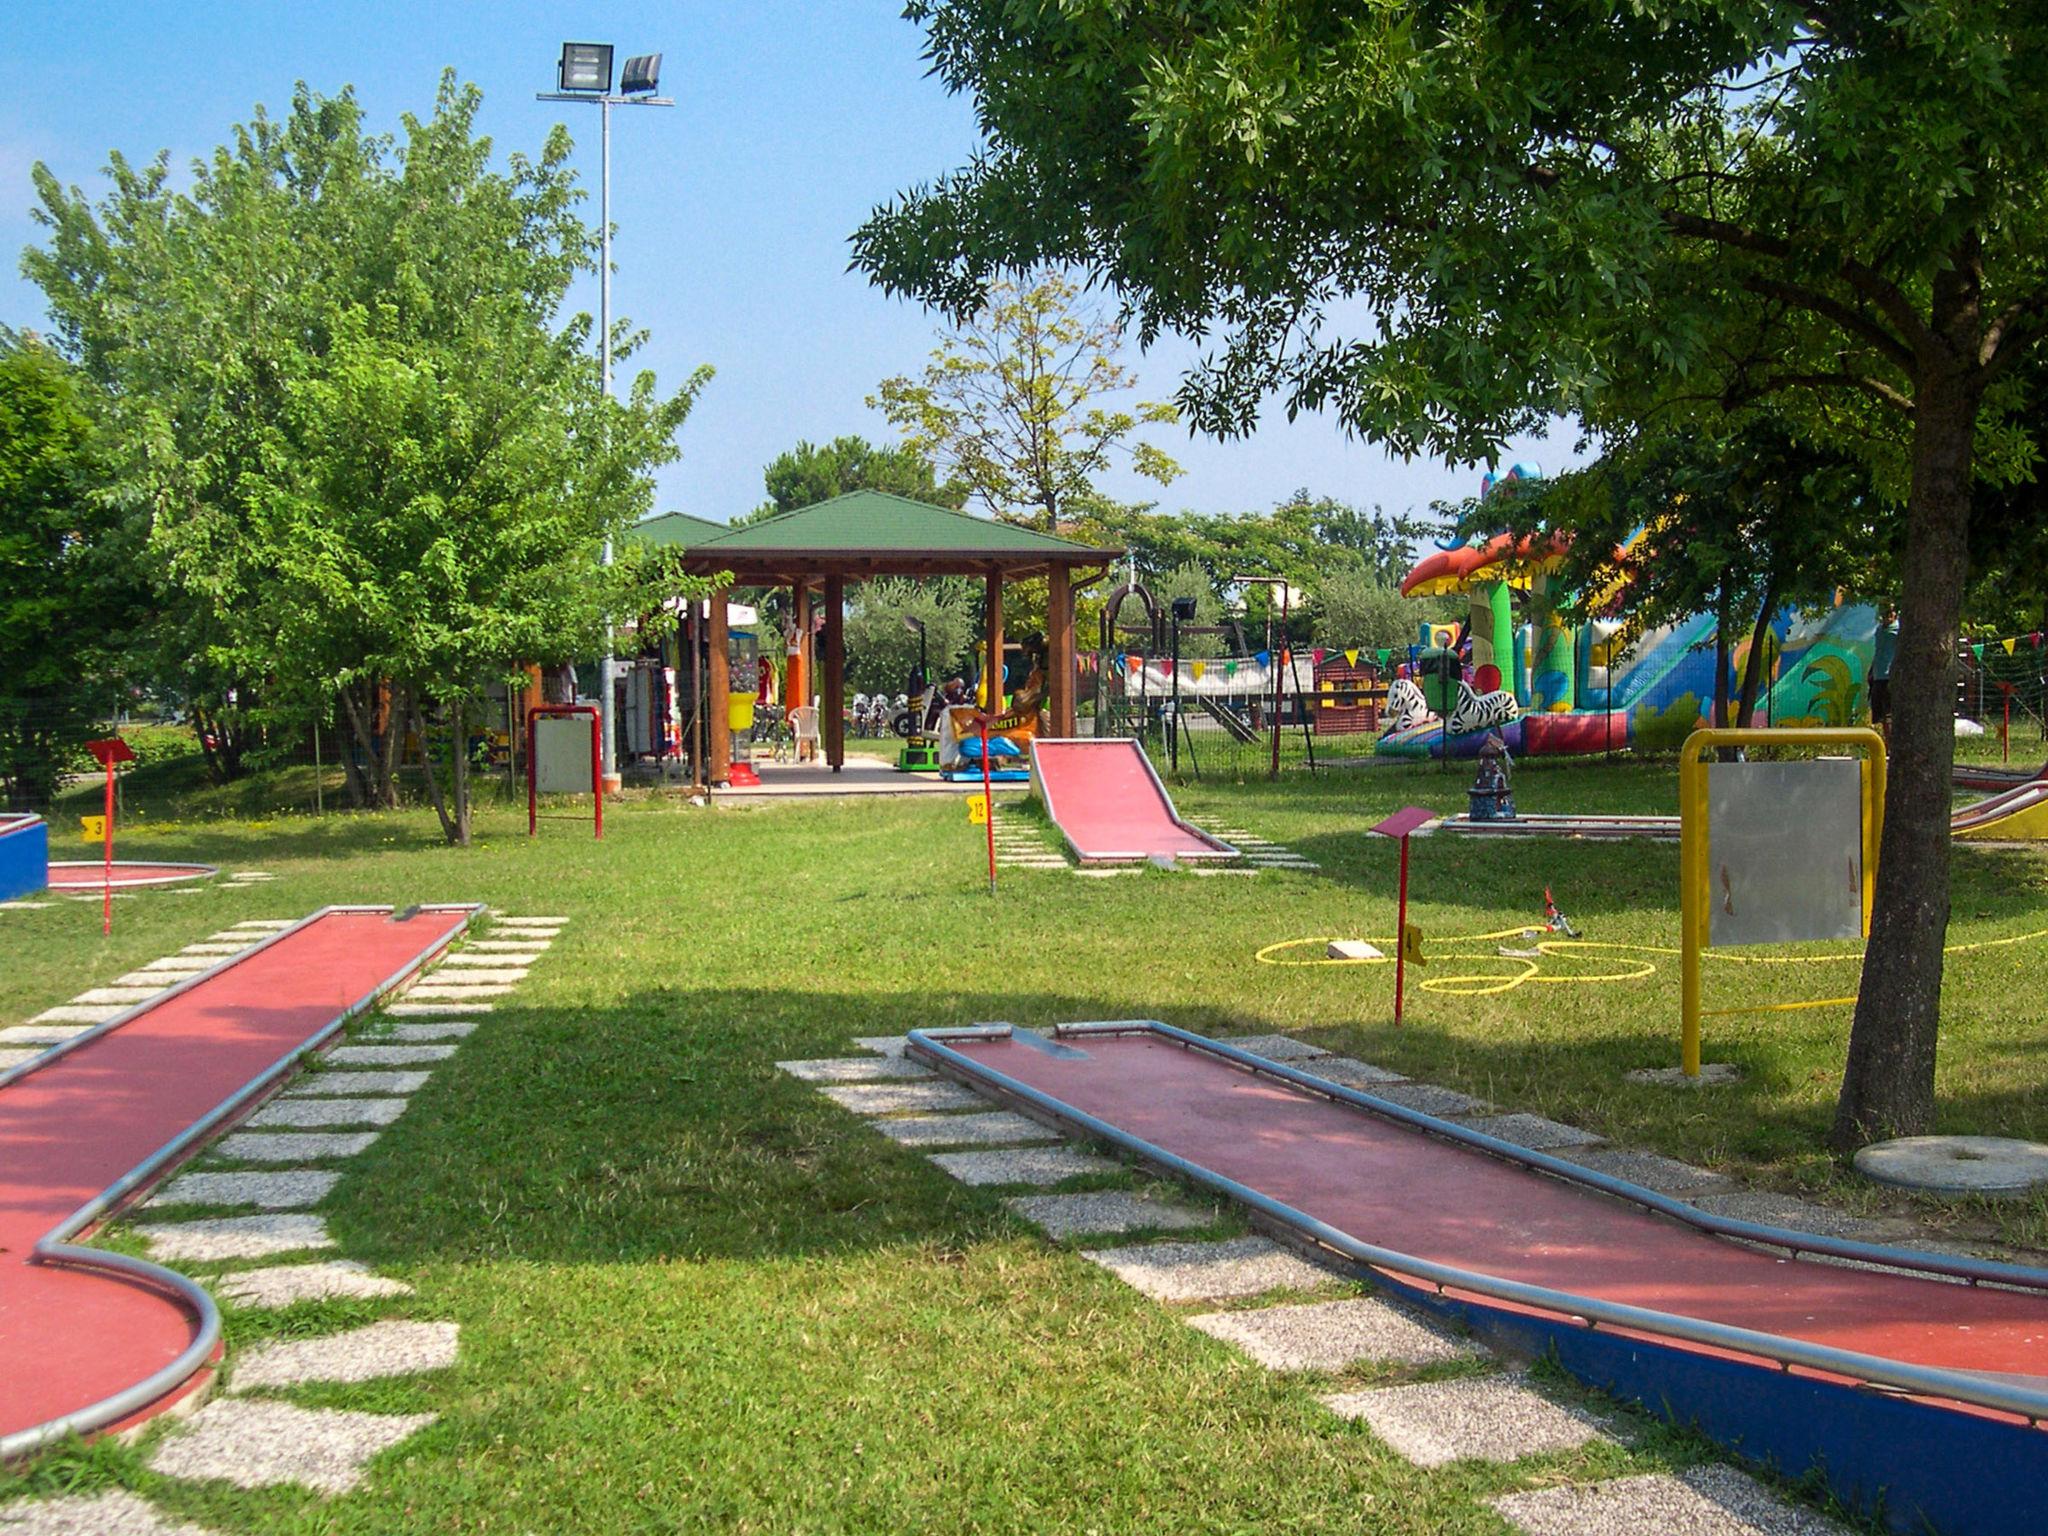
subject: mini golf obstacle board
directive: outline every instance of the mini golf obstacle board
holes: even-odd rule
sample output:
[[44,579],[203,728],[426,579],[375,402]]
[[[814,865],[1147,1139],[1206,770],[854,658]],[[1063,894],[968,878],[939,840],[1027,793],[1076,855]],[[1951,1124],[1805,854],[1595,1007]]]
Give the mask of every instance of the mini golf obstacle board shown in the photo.
[[48,829],[41,817],[33,815],[0,815],[0,902],[31,895],[45,888],[48,881]]
[[1847,1505],[1880,1515],[1896,1529],[1978,1536],[2048,1530],[2038,1492],[2048,1461],[2048,1272],[1814,1235],[1712,1215],[1661,1193],[1314,1076],[1314,1061],[1293,1067],[1159,1023],[1125,1021],[1059,1027],[1050,1039],[1005,1026],[910,1032],[905,1054],[998,1100],[1241,1203],[1256,1222],[1473,1331],[1510,1355],[1551,1355],[1576,1378],[1796,1477],[1815,1470]]
[[221,1318],[205,1290],[169,1269],[126,1255],[78,1246],[75,1239],[150,1187],[251,1106],[356,1014],[421,970],[482,910],[481,906],[420,907],[394,917],[389,907],[329,907],[0,1075],[0,1455],[23,1456],[63,1438],[147,1419],[190,1390],[218,1350]]
[[1189,824],[1179,814],[1140,743],[1130,738],[1034,738],[1031,747],[1033,788],[1080,865],[1135,864],[1157,859],[1183,862],[1239,859],[1238,848]]

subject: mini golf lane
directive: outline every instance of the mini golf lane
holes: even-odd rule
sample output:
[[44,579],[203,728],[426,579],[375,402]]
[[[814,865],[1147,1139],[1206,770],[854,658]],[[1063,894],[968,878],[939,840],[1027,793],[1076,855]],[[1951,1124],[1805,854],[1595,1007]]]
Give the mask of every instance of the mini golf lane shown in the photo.
[[107,866],[102,861],[54,861],[49,864],[48,879],[50,889],[77,890],[97,890],[109,885],[116,889],[177,883],[210,877],[218,872],[214,866],[160,862],[114,861],[109,879]]
[[[914,1032],[910,1054],[1003,1095],[1008,1082],[1045,1097],[1036,1106],[1098,1135],[1106,1128],[1142,1158],[1235,1184],[1303,1216],[1361,1244],[1487,1277],[1916,1366],[1963,1373],[2000,1386],[2048,1391],[2048,1295],[1797,1260],[1713,1234],[1582,1185],[1242,1066],[1195,1041],[1139,1024],[1124,1034],[1061,1033],[1056,1044],[1029,1037]],[[1573,1372],[1797,1473],[1820,1462],[1845,1501],[1884,1510],[1903,1530],[1924,1513],[1941,1532],[2048,1529],[2038,1490],[2048,1470],[2048,1433],[2012,1414],[1855,1385],[1856,1377],[1817,1369],[1785,1370],[1755,1354],[1626,1327],[1586,1328],[1566,1305],[1550,1309],[1435,1285],[1386,1263],[1380,1272],[1421,1301],[1456,1313],[1509,1347],[1556,1352]],[[1827,1243],[1781,1234],[1808,1252]],[[1911,1255],[1884,1251],[1894,1262],[1917,1268]]]
[[1238,849],[1189,825],[1181,818],[1139,743],[1127,738],[1083,738],[1079,739],[1033,739],[1031,750],[1035,786],[1050,815],[1082,864],[1137,863],[1158,857],[1187,861],[1237,858]]
[[169,1383],[154,1403],[127,1405],[109,1416],[90,1412],[178,1362],[201,1339],[207,1319],[152,1265],[136,1276],[33,1259],[38,1244],[140,1169],[149,1171],[138,1187],[179,1159],[181,1138],[217,1129],[245,1109],[299,1056],[442,950],[478,911],[477,907],[430,907],[394,920],[388,908],[329,909],[78,1040],[0,1076],[0,1450],[28,1450],[38,1428],[85,1413],[82,1429],[148,1415],[181,1394],[184,1382]]

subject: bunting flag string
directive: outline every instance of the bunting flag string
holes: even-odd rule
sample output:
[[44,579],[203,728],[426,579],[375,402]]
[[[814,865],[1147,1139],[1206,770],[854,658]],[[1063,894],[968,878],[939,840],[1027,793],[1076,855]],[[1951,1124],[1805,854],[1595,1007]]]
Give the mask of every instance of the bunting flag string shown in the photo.
[[1322,666],[1326,653],[1325,647],[1315,647],[1312,652],[1312,664],[1318,667]]
[[1344,653],[1347,666],[1357,667],[1360,651],[1356,648],[1347,648]]
[[1271,654],[1269,650],[1260,650],[1254,654],[1254,660],[1262,668],[1268,665],[1271,659]]
[[2016,645],[2016,638],[2007,638],[2002,643],[2005,653],[2009,656],[2014,654]]
[[1238,662],[1233,659],[1224,661],[1224,670],[1226,678],[1234,676],[1238,668]]
[[1190,663],[1190,668],[1193,678],[1198,681],[1203,677],[1206,668],[1204,661],[1196,660]]

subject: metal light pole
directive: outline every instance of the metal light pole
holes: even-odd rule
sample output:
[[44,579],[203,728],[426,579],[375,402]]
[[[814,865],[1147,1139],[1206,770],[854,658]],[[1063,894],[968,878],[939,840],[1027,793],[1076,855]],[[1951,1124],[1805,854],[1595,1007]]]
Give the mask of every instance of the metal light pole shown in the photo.
[[[609,400],[613,393],[611,337],[610,109],[615,105],[674,106],[674,100],[657,96],[661,53],[628,57],[621,74],[619,94],[612,91],[612,44],[564,43],[558,63],[558,91],[537,94],[537,101],[598,104],[601,116],[600,237],[600,349],[602,394]],[[620,785],[614,713],[617,669],[611,626],[607,618],[605,651],[600,664],[599,715],[601,791],[615,790]],[[608,535],[601,546],[600,565],[609,568],[614,560],[613,542]]]

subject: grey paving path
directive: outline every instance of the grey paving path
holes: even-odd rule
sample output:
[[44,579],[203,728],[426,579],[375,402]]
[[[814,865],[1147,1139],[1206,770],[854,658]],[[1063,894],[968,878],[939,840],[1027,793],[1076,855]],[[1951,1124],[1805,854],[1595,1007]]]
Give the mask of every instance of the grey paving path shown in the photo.
[[252,1205],[273,1210],[295,1209],[318,1204],[340,1180],[340,1173],[306,1169],[294,1169],[269,1172],[196,1172],[177,1175],[145,1203],[150,1207],[189,1205],[231,1206]]
[[1279,1288],[1311,1289],[1330,1282],[1333,1275],[1263,1237],[1249,1236],[1214,1242],[1163,1242],[1089,1251],[1084,1255],[1143,1293],[1158,1300],[1175,1302],[1248,1296]]
[[[406,1109],[409,1100],[401,1097],[354,1097],[320,1098],[291,1096],[274,1100],[249,1118],[247,1125],[258,1128],[277,1127],[315,1128],[358,1125],[384,1126],[393,1123]],[[330,1074],[322,1073],[313,1078],[313,1083],[324,1085]]]
[[1260,1364],[1274,1370],[1336,1372],[1362,1362],[1423,1365],[1476,1356],[1477,1346],[1453,1337],[1379,1297],[1362,1297],[1337,1301],[1204,1314],[1188,1318],[1191,1325],[1216,1338],[1235,1345]]
[[1818,1513],[1792,1505],[1736,1469],[1718,1464],[1697,1467],[1675,1476],[1661,1474],[1629,1477],[1591,1485],[1563,1486],[1495,1497],[1491,1503],[1522,1536],[1718,1536],[1848,1536],[1844,1527]]
[[351,1383],[447,1369],[456,1362],[460,1327],[455,1323],[386,1320],[338,1333],[261,1341],[230,1360],[230,1391],[240,1393],[259,1388],[291,1386],[317,1382]]
[[98,1493],[0,1505],[0,1536],[212,1536],[206,1528],[175,1520],[136,1495],[121,1489]]
[[930,1160],[946,1173],[964,1183],[977,1186],[1050,1185],[1081,1175],[1120,1172],[1120,1163],[1064,1145],[931,1154]]
[[296,1251],[326,1249],[335,1246],[322,1217],[301,1213],[277,1213],[141,1226],[134,1231],[149,1243],[153,1257],[174,1261],[203,1262],[258,1259]]
[[[1307,1063],[1317,1058],[1327,1057],[1331,1053],[1320,1047],[1281,1034],[1265,1034],[1252,1036],[1222,1039],[1219,1042],[1275,1062],[1296,1062]],[[1316,1070],[1311,1066],[1305,1066],[1304,1070]]]
[[842,1107],[860,1114],[874,1115],[915,1111],[934,1111],[989,1108],[988,1102],[964,1087],[950,1081],[854,1084],[826,1086],[819,1091]]
[[992,1112],[983,1114],[937,1114],[881,1119],[874,1122],[875,1129],[901,1144],[919,1147],[1005,1145],[1058,1140],[1058,1133],[1017,1113]]
[[227,1274],[208,1284],[214,1294],[243,1306],[265,1309],[278,1309],[304,1301],[343,1298],[373,1298],[412,1294],[413,1288],[406,1283],[370,1272],[363,1264],[350,1260],[332,1260],[323,1262],[277,1265]]
[[1419,1467],[1432,1468],[1467,1459],[1508,1463],[1526,1456],[1573,1448],[1606,1437],[1598,1422],[1580,1410],[1552,1402],[1514,1375],[1490,1375],[1332,1395],[1324,1403],[1344,1418],[1361,1419],[1396,1452]]
[[1531,1150],[1552,1150],[1568,1147],[1585,1147],[1601,1144],[1606,1139],[1580,1128],[1531,1114],[1511,1113],[1496,1116],[1476,1118],[1467,1122],[1471,1129]]
[[934,1074],[926,1068],[901,1056],[870,1056],[806,1060],[779,1061],[775,1064],[781,1071],[804,1082],[817,1083],[846,1083],[901,1079],[930,1079]]
[[353,1157],[365,1150],[377,1140],[378,1132],[332,1133],[284,1133],[238,1132],[225,1137],[214,1150],[223,1158],[244,1161],[289,1164],[301,1161]]
[[226,1398],[204,1405],[188,1424],[159,1442],[149,1463],[160,1475],[193,1480],[223,1480],[245,1489],[295,1483],[328,1495],[346,1493],[361,1480],[371,1459],[433,1422],[434,1414],[389,1415],[307,1408],[272,1400]]
[[329,1071],[323,1070],[304,1075],[282,1091],[285,1098],[336,1095],[404,1095],[416,1091],[430,1079],[428,1071]]
[[1144,1230],[1182,1230],[1210,1225],[1215,1218],[1206,1211],[1154,1196],[1122,1190],[1009,1197],[1002,1203],[1016,1215],[1038,1226],[1053,1238],[1100,1234],[1116,1234]]

